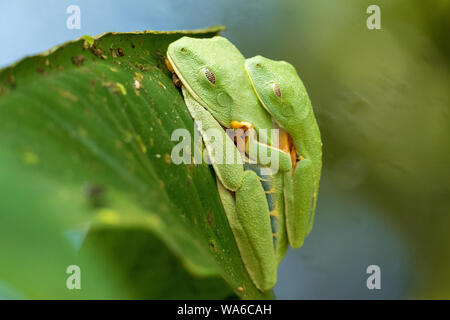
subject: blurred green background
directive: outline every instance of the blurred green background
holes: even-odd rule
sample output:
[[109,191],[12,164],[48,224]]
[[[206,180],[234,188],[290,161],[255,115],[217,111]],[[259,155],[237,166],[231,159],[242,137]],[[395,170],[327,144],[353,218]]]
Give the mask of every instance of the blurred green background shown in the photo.
[[[0,68],[28,55],[40,52],[67,40],[72,40],[84,34],[94,35],[108,31],[161,30],[192,29],[221,24],[228,28],[224,33],[247,57],[260,54],[273,59],[284,59],[294,64],[307,88],[317,116],[324,144],[324,169],[315,227],[301,251],[290,251],[280,267],[276,296],[283,299],[312,298],[450,298],[450,194],[449,190],[450,136],[449,58],[450,2],[409,0],[371,1],[352,0],[342,1],[325,0],[183,1],[77,1],[82,13],[81,30],[68,30],[65,25],[67,17],[66,9],[73,1],[44,0],[38,3],[27,1],[0,1]],[[372,264],[380,265],[382,277],[382,289],[369,291],[366,287],[366,267]],[[367,8],[371,3],[381,7],[381,30],[370,30],[366,28]],[[4,289],[3,297],[15,296]]]

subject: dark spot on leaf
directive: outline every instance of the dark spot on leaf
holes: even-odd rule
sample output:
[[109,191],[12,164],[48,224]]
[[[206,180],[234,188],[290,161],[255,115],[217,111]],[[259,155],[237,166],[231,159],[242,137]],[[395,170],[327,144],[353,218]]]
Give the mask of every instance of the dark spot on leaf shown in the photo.
[[82,55],[76,55],[78,56],[73,56],[72,59],[71,58],[73,64],[78,67],[82,65],[84,63],[85,59],[86,58]]
[[132,41],[131,46],[134,50],[135,49],[135,45]]
[[36,71],[41,74],[43,75],[45,73],[45,69],[42,67],[40,66],[36,68]]
[[152,67],[149,65],[144,65],[137,62],[136,61],[135,66],[141,71],[147,71],[151,70]]
[[212,213],[213,212],[208,212],[207,215],[207,221],[210,226],[212,226],[214,222],[214,217]]
[[85,196],[88,202],[91,207],[96,208],[103,207],[106,203],[105,199],[106,189],[105,187],[100,185],[93,184],[86,186],[86,187],[84,191]]
[[94,45],[91,49],[91,50],[96,56],[101,58],[101,59],[105,60],[107,59],[106,55],[103,54],[103,50],[99,48],[98,48]]
[[118,48],[117,51],[118,56],[122,57],[126,55],[125,54],[122,48]]
[[110,48],[111,55],[113,58],[117,58],[117,53],[116,52],[118,51],[114,50],[116,49]]
[[93,53],[97,56],[99,56],[103,54],[103,51],[101,49],[97,48],[96,48],[94,45],[91,50],[92,50]]
[[216,244],[214,240],[210,240],[209,245],[210,245],[210,249],[214,252],[218,251],[217,250]]
[[6,80],[6,83],[12,88],[16,88],[17,86],[16,80],[14,76],[15,75],[9,75]]
[[188,186],[192,184],[192,177],[191,176],[187,176],[186,186],[187,185]]

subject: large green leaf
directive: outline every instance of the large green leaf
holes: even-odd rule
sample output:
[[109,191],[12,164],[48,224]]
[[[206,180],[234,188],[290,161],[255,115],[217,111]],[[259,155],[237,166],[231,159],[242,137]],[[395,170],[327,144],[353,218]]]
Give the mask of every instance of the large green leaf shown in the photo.
[[[13,212],[20,212],[24,219],[31,221],[38,216],[48,222],[36,224],[36,228],[52,224],[56,227],[55,238],[64,230],[80,232],[89,224],[89,232],[77,260],[82,270],[85,295],[72,296],[102,298],[102,290],[97,290],[89,262],[99,260],[94,268],[107,268],[110,272],[110,285],[127,287],[126,294],[119,293],[114,297],[149,298],[224,298],[236,295],[243,298],[271,298],[271,293],[263,294],[254,287],[241,260],[217,193],[213,171],[206,165],[174,165],[169,154],[178,141],[170,141],[173,130],[184,127],[193,135],[193,123],[178,89],[173,86],[171,76],[164,63],[165,51],[171,42],[183,36],[210,37],[218,33],[220,27],[200,31],[170,32],[109,33],[93,38],[87,37],[59,46],[44,54],[28,58],[0,71],[0,137],[1,153],[10,165],[0,166],[0,170],[7,171],[10,179],[18,174],[27,178],[13,182],[35,190],[0,203],[0,214],[6,218],[7,203],[13,202]],[[17,289],[27,297],[54,297],[60,290],[33,290],[7,273],[28,259],[17,259],[0,271],[1,281]],[[10,246],[1,246],[0,259],[12,255],[15,247],[24,256],[36,251],[32,242],[14,246],[16,239],[0,234],[0,242],[9,242]],[[4,221],[2,226],[17,228],[20,237],[20,224]],[[57,209],[47,207],[49,201],[61,204]],[[39,269],[33,273],[52,275]],[[38,250],[45,250],[45,243],[41,243]],[[3,189],[8,187],[5,181],[0,181]],[[30,207],[30,198],[38,203]]]
[[[0,211],[0,298],[25,298],[40,299],[44,298],[59,299],[82,298],[129,298],[133,297],[129,288],[119,277],[118,273],[111,268],[106,259],[102,259],[94,252],[85,251],[84,257],[78,257],[77,248],[67,236],[73,227],[84,220],[88,214],[88,209],[83,202],[83,197],[68,185],[62,185],[43,176],[22,170],[20,165],[12,162],[9,156],[0,151],[0,192],[1,196]],[[66,286],[66,280],[69,275],[66,272],[67,267],[74,264],[79,265],[82,271],[82,290],[68,290]]]

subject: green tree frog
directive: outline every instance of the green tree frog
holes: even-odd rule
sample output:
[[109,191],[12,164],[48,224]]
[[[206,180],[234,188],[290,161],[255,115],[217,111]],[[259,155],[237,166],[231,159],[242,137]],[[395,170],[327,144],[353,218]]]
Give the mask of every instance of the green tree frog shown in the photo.
[[[235,46],[222,36],[209,39],[199,39],[184,37],[170,44],[167,53],[168,68],[176,75],[175,83],[180,83],[186,104],[201,133],[216,176],[219,194],[243,261],[250,276],[257,287],[263,291],[270,290],[276,282],[277,266],[284,256],[287,248],[287,238],[285,216],[287,209],[295,213],[296,180],[292,178],[293,164],[297,163],[292,154],[296,152],[287,147],[289,139],[288,130],[281,130],[280,140],[284,141],[281,148],[267,131],[283,125],[274,123],[273,116],[261,105],[245,70],[245,59]],[[245,139],[244,157],[241,158],[242,150],[235,146],[235,140],[226,134],[224,129],[234,129],[243,128],[254,133]],[[277,159],[280,171],[270,172],[271,163],[263,163],[259,157],[260,151],[254,160],[248,153],[252,146],[266,154],[275,155],[269,159]],[[209,135],[210,129],[222,135],[222,141],[226,156],[236,160],[232,163],[223,161],[224,155],[217,155],[211,146],[217,141]],[[264,174],[260,170],[263,166],[266,170]]]
[[245,67],[254,90],[262,105],[271,115],[281,128],[285,129],[294,143],[289,149],[296,159],[292,173],[286,174],[285,187],[286,193],[293,193],[293,207],[287,206],[286,223],[289,242],[292,247],[296,248],[301,246],[305,237],[310,233],[313,224],[322,165],[322,145],[320,133],[313,111],[311,103],[305,88],[294,67],[285,61],[274,61],[261,56],[257,56],[246,60]]

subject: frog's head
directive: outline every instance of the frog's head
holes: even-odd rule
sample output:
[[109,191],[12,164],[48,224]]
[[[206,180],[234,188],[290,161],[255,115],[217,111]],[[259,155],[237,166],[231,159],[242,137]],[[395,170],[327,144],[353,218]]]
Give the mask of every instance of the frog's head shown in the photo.
[[240,97],[245,89],[241,87],[243,82],[247,81],[245,74],[244,67],[245,59],[235,46],[225,38],[217,36],[209,39],[201,39],[184,37],[170,44],[167,51],[167,56],[175,72],[185,87],[194,98],[198,102],[213,115],[215,119],[228,128],[232,120],[232,110],[237,109],[239,104],[244,100]]
[[263,106],[281,126],[287,129],[291,125],[295,125],[296,122],[305,118],[311,110],[311,104],[305,88],[294,67],[290,64],[284,61],[276,61],[259,56],[248,59],[245,64],[246,69],[253,87],[260,101]]

